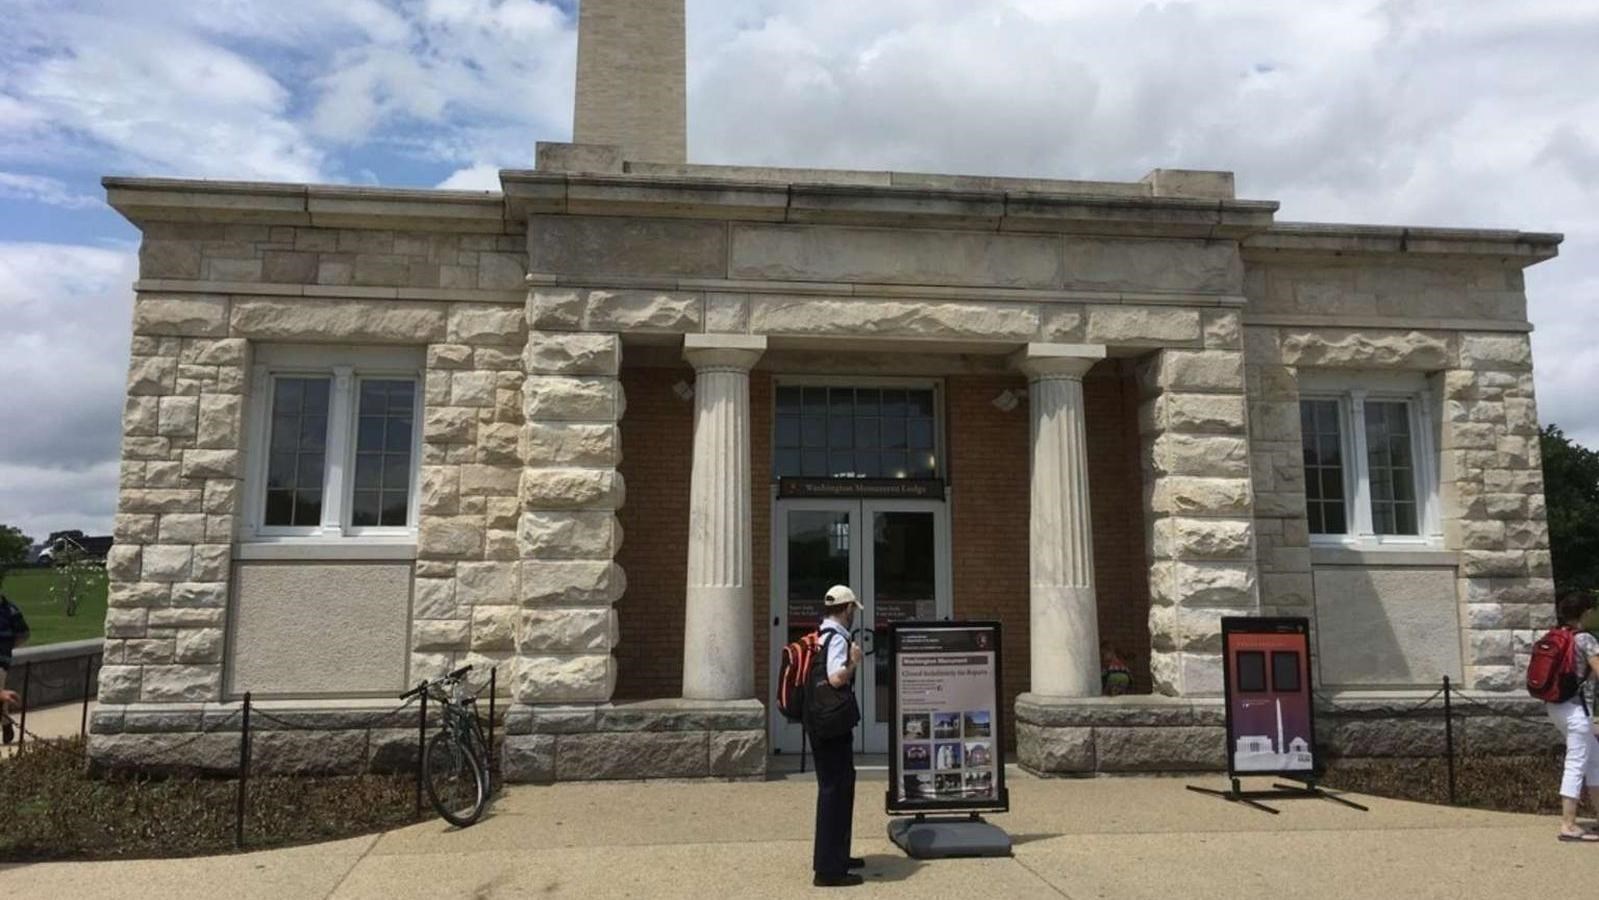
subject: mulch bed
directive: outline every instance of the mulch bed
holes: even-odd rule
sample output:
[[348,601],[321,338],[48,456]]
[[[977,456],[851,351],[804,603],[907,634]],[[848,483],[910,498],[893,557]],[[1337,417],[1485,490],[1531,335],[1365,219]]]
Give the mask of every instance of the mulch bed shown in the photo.
[[[1456,758],[1456,798],[1459,806],[1522,813],[1558,814],[1560,807],[1558,789],[1563,769],[1563,752],[1535,756],[1463,757]],[[1449,803],[1447,765],[1443,758],[1407,759],[1378,759],[1334,760],[1321,782],[1330,788],[1406,800],[1439,804]]]
[[[238,780],[219,778],[157,778],[129,775],[88,776],[82,739],[30,742],[24,752],[0,762],[0,862],[32,862],[64,859],[177,857],[234,852]],[[250,777],[243,849],[250,850],[347,838],[410,824],[434,816],[426,804],[422,818],[415,814],[415,781],[413,775],[364,775],[333,777]]]

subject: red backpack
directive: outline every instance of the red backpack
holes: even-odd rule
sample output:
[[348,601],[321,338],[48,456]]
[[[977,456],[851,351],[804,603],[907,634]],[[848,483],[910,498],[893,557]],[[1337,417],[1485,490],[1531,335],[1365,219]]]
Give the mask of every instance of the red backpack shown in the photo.
[[779,711],[788,721],[798,723],[803,720],[806,682],[818,654],[824,648],[820,630],[807,634],[798,640],[783,647],[777,692],[777,703]]
[[1527,689],[1531,696],[1546,702],[1559,703],[1568,701],[1579,692],[1580,682],[1575,673],[1575,633],[1567,628],[1558,627],[1549,631],[1533,645],[1527,672]]

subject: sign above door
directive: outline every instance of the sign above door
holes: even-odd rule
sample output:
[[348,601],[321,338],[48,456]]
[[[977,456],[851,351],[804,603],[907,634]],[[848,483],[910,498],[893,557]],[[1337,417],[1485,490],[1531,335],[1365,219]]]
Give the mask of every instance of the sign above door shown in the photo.
[[778,495],[780,499],[811,498],[834,499],[924,499],[945,500],[944,481],[937,479],[855,478],[826,478],[780,477]]

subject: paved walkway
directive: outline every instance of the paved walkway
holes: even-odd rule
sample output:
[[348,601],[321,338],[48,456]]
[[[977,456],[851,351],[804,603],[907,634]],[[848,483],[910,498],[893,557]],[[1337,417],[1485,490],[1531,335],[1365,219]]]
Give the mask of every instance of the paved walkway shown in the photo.
[[[59,705],[29,709],[26,722],[31,741],[34,737],[58,738],[78,735],[83,722],[83,707],[81,700]],[[18,744],[15,740],[11,745],[0,745],[0,756],[6,756],[14,752]],[[14,722],[21,723],[20,712],[13,710],[9,714]],[[95,705],[91,699],[88,714],[92,716]]]
[[[882,773],[863,772],[857,799],[855,850],[866,857],[868,885],[843,896],[1150,898],[1326,897],[1509,898],[1541,893],[1580,896],[1592,893],[1599,847],[1556,843],[1553,818],[1457,810],[1374,798],[1367,814],[1324,801],[1287,801],[1274,816],[1182,790],[1188,782],[1219,784],[1220,779],[1116,778],[1041,781],[1015,771],[1009,778],[1015,812],[991,818],[1016,840],[1013,859],[922,861],[907,860],[885,837]],[[621,783],[513,787],[497,798],[487,819],[462,832],[434,822],[358,839],[300,848],[189,860],[43,864],[0,868],[0,897],[13,898],[338,898],[695,897],[780,897],[822,894],[808,885],[813,783],[807,775],[787,775],[763,784]]]

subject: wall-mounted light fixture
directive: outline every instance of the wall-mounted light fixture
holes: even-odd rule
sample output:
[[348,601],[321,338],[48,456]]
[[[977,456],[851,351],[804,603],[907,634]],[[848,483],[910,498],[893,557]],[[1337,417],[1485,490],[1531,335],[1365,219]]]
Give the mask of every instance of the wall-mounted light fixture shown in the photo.
[[685,401],[691,400],[694,396],[694,390],[693,386],[684,381],[680,380],[673,385],[672,391],[682,400]]
[[1027,389],[1006,389],[1000,393],[991,401],[995,407],[1005,412],[1014,411],[1027,395]]

